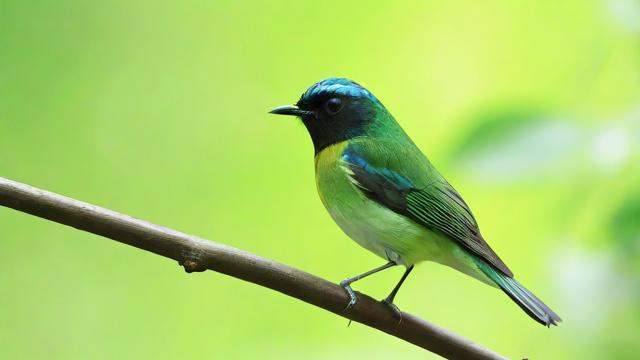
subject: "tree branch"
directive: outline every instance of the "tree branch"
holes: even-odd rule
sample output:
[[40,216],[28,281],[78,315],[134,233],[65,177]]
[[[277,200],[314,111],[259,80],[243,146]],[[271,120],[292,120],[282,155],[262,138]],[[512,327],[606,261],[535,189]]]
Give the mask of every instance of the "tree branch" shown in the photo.
[[178,261],[187,272],[212,270],[269,288],[329,311],[341,316],[377,329],[450,359],[507,359],[454,333],[404,312],[400,323],[388,307],[366,295],[359,294],[357,304],[350,310],[344,311],[349,298],[340,286],[308,273],[238,249],[209,241],[86,203],[0,177],[0,205],[112,239]]

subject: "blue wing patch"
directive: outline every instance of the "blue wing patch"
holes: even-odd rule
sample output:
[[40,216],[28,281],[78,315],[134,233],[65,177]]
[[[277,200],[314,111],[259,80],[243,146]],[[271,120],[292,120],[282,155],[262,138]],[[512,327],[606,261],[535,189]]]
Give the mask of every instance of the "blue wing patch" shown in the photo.
[[372,166],[363,158],[358,155],[353,148],[349,146],[344,152],[341,158],[343,162],[347,164],[349,175],[353,183],[357,186],[370,198],[388,207],[397,212],[402,212],[406,210],[406,194],[415,187],[408,179],[394,171],[384,168],[380,168]]

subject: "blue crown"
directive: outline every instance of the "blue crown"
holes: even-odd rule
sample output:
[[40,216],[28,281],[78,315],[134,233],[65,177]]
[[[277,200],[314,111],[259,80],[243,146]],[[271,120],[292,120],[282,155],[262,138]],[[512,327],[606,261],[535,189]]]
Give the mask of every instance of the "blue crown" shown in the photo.
[[329,78],[318,82],[311,86],[302,96],[300,100],[305,103],[310,102],[315,98],[319,96],[325,96],[329,94],[351,97],[365,97],[370,99],[373,101],[378,102],[377,98],[366,89],[352,80],[344,78]]

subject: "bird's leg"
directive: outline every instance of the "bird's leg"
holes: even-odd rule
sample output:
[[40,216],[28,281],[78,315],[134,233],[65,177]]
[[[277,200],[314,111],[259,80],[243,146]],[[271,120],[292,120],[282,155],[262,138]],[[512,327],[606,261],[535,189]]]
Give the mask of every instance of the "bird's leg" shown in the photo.
[[400,288],[414,267],[414,265],[410,265],[406,270],[397,284],[392,291],[383,301],[384,302],[389,304],[393,304],[394,299],[398,292]]
[[386,304],[391,307],[394,312],[396,316],[402,319],[402,313],[398,308],[393,302],[396,295],[405,280],[413,269],[415,265],[410,265],[406,270],[397,284],[392,291],[382,302]]
[[347,306],[344,310],[348,310],[353,307],[356,303],[357,299],[355,293],[350,285],[354,282],[373,274],[396,265],[392,260],[384,265],[371,270],[359,275],[352,277],[346,279],[340,282],[340,286],[344,288],[350,296],[350,300]]

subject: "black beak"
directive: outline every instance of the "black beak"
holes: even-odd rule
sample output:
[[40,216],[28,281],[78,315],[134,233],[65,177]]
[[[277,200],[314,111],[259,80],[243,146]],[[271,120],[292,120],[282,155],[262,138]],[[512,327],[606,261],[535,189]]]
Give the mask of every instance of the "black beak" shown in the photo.
[[284,115],[303,116],[312,114],[312,112],[298,108],[296,105],[284,105],[286,106],[281,106],[274,109],[270,111],[271,114]]

